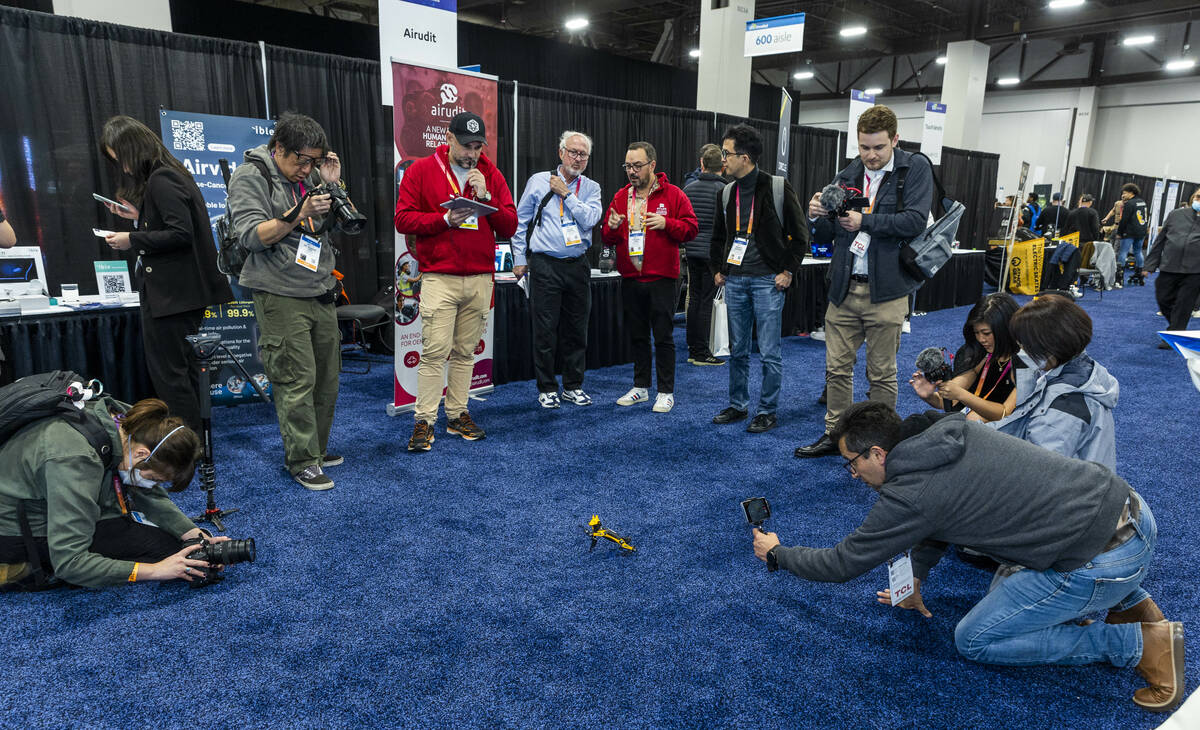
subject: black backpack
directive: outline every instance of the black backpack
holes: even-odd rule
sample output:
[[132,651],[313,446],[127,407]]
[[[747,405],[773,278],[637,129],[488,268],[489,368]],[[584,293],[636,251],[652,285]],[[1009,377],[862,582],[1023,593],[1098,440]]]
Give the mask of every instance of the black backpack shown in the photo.
[[[225,214],[218,219],[215,225],[218,239],[217,266],[220,273],[233,278],[239,278],[249,252],[240,242],[233,228],[231,214],[227,205]],[[274,184],[265,163],[255,158],[246,161],[255,167],[268,182],[269,187]],[[221,158],[219,163],[227,192],[231,173],[228,160]]]
[[[112,447],[111,439],[105,429],[87,416],[78,405],[86,402],[89,396],[85,391],[85,379],[73,372],[58,370],[24,377],[8,385],[0,387],[0,445],[5,443],[22,429],[49,418],[61,418],[85,437],[108,471],[117,467],[120,456]],[[17,501],[18,517],[36,587],[48,585],[27,517],[24,501]]]

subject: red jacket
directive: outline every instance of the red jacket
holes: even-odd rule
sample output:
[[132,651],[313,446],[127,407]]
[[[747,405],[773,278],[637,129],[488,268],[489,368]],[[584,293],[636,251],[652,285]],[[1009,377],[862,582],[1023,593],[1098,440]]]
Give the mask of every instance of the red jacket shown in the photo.
[[[478,230],[450,228],[444,218],[448,210],[440,205],[454,196],[446,171],[453,175],[448,157],[448,145],[441,145],[431,157],[419,159],[406,170],[400,186],[394,220],[397,232],[410,236],[409,247],[414,251],[421,271],[463,276],[495,272],[495,238],[510,238],[515,232],[517,225],[516,209],[509,189],[501,173],[485,154],[480,156],[478,168],[485,178],[491,199],[487,204],[497,208],[497,212],[478,218]],[[468,197],[475,197],[469,185],[465,192]]]
[[604,243],[615,246],[618,270],[623,277],[646,281],[662,278],[678,278],[680,273],[679,247],[696,237],[698,230],[698,220],[688,199],[681,189],[669,183],[666,174],[659,172],[657,176],[657,186],[649,197],[646,209],[647,213],[656,213],[666,217],[666,227],[661,230],[646,229],[642,271],[638,272],[631,261],[628,252],[628,185],[619,190],[614,197],[609,209],[626,216],[618,228],[612,229],[607,224],[608,213],[602,217],[601,234]]

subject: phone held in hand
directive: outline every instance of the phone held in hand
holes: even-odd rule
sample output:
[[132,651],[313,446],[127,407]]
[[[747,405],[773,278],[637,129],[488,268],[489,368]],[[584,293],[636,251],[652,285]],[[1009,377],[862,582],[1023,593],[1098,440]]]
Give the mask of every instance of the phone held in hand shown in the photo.
[[97,193],[93,193],[93,197],[96,201],[112,205],[125,212],[131,212],[131,209],[127,206],[115,200],[102,196]]

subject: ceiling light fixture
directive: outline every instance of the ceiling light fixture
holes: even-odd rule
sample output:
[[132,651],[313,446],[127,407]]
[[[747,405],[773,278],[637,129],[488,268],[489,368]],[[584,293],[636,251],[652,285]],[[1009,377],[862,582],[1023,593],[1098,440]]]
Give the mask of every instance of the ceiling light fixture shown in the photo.
[[810,71],[805,71],[801,72],[795,72],[792,77],[796,80],[808,80],[814,78],[814,73]]
[[1005,77],[1003,78],[999,78],[996,83],[1002,86],[1009,86],[1018,84],[1020,81],[1020,79],[1016,77]]
[[584,17],[575,17],[567,20],[564,25],[567,30],[572,31],[580,30],[587,27],[589,24],[589,20]]
[[1048,5],[1049,9],[1062,9],[1076,7],[1083,4],[1085,0],[1051,0]]
[[868,32],[865,26],[858,25],[856,26],[851,26],[845,27],[840,30],[840,35],[845,38],[856,37],[864,35]]
[[1181,59],[1169,62],[1163,67],[1168,71],[1179,71],[1193,69],[1196,65],[1196,61],[1193,59]]
[[940,56],[935,59],[935,62],[939,65],[945,65],[949,59],[945,56]]
[[689,56],[692,58],[699,58],[701,54],[701,50],[697,48],[689,50]]
[[865,94],[874,96],[879,95],[883,93],[883,89],[878,87],[873,87],[864,90]]
[[1123,46],[1138,46],[1145,45],[1155,42],[1155,36],[1151,35],[1141,35],[1139,36],[1132,36],[1126,37],[1123,41]]

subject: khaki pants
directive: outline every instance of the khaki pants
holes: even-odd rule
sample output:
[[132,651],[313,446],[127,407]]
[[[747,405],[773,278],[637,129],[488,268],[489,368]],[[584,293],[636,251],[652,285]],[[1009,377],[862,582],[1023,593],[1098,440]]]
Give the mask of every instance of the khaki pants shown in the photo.
[[493,283],[492,274],[464,276],[430,273],[422,278],[420,311],[422,319],[422,355],[418,368],[418,389],[415,407],[415,420],[435,423],[442,394],[444,373],[446,385],[445,411],[448,419],[458,418],[461,412],[468,411],[468,399],[474,364],[474,351],[484,330],[490,312]]
[[338,392],[341,359],[340,336],[334,304],[255,291],[253,296],[256,316],[260,329],[259,347],[264,370],[271,383],[272,394],[285,451],[285,464],[293,475],[312,465],[320,465],[327,448]]
[[829,303],[825,319],[827,386],[826,432],[831,431],[842,414],[853,401],[853,373],[859,347],[866,342],[866,369],[870,400],[887,403],[894,408],[897,401],[897,369],[896,360],[904,318],[908,311],[908,296],[903,296],[881,303],[871,303],[869,283],[851,281],[847,295],[840,306]]

